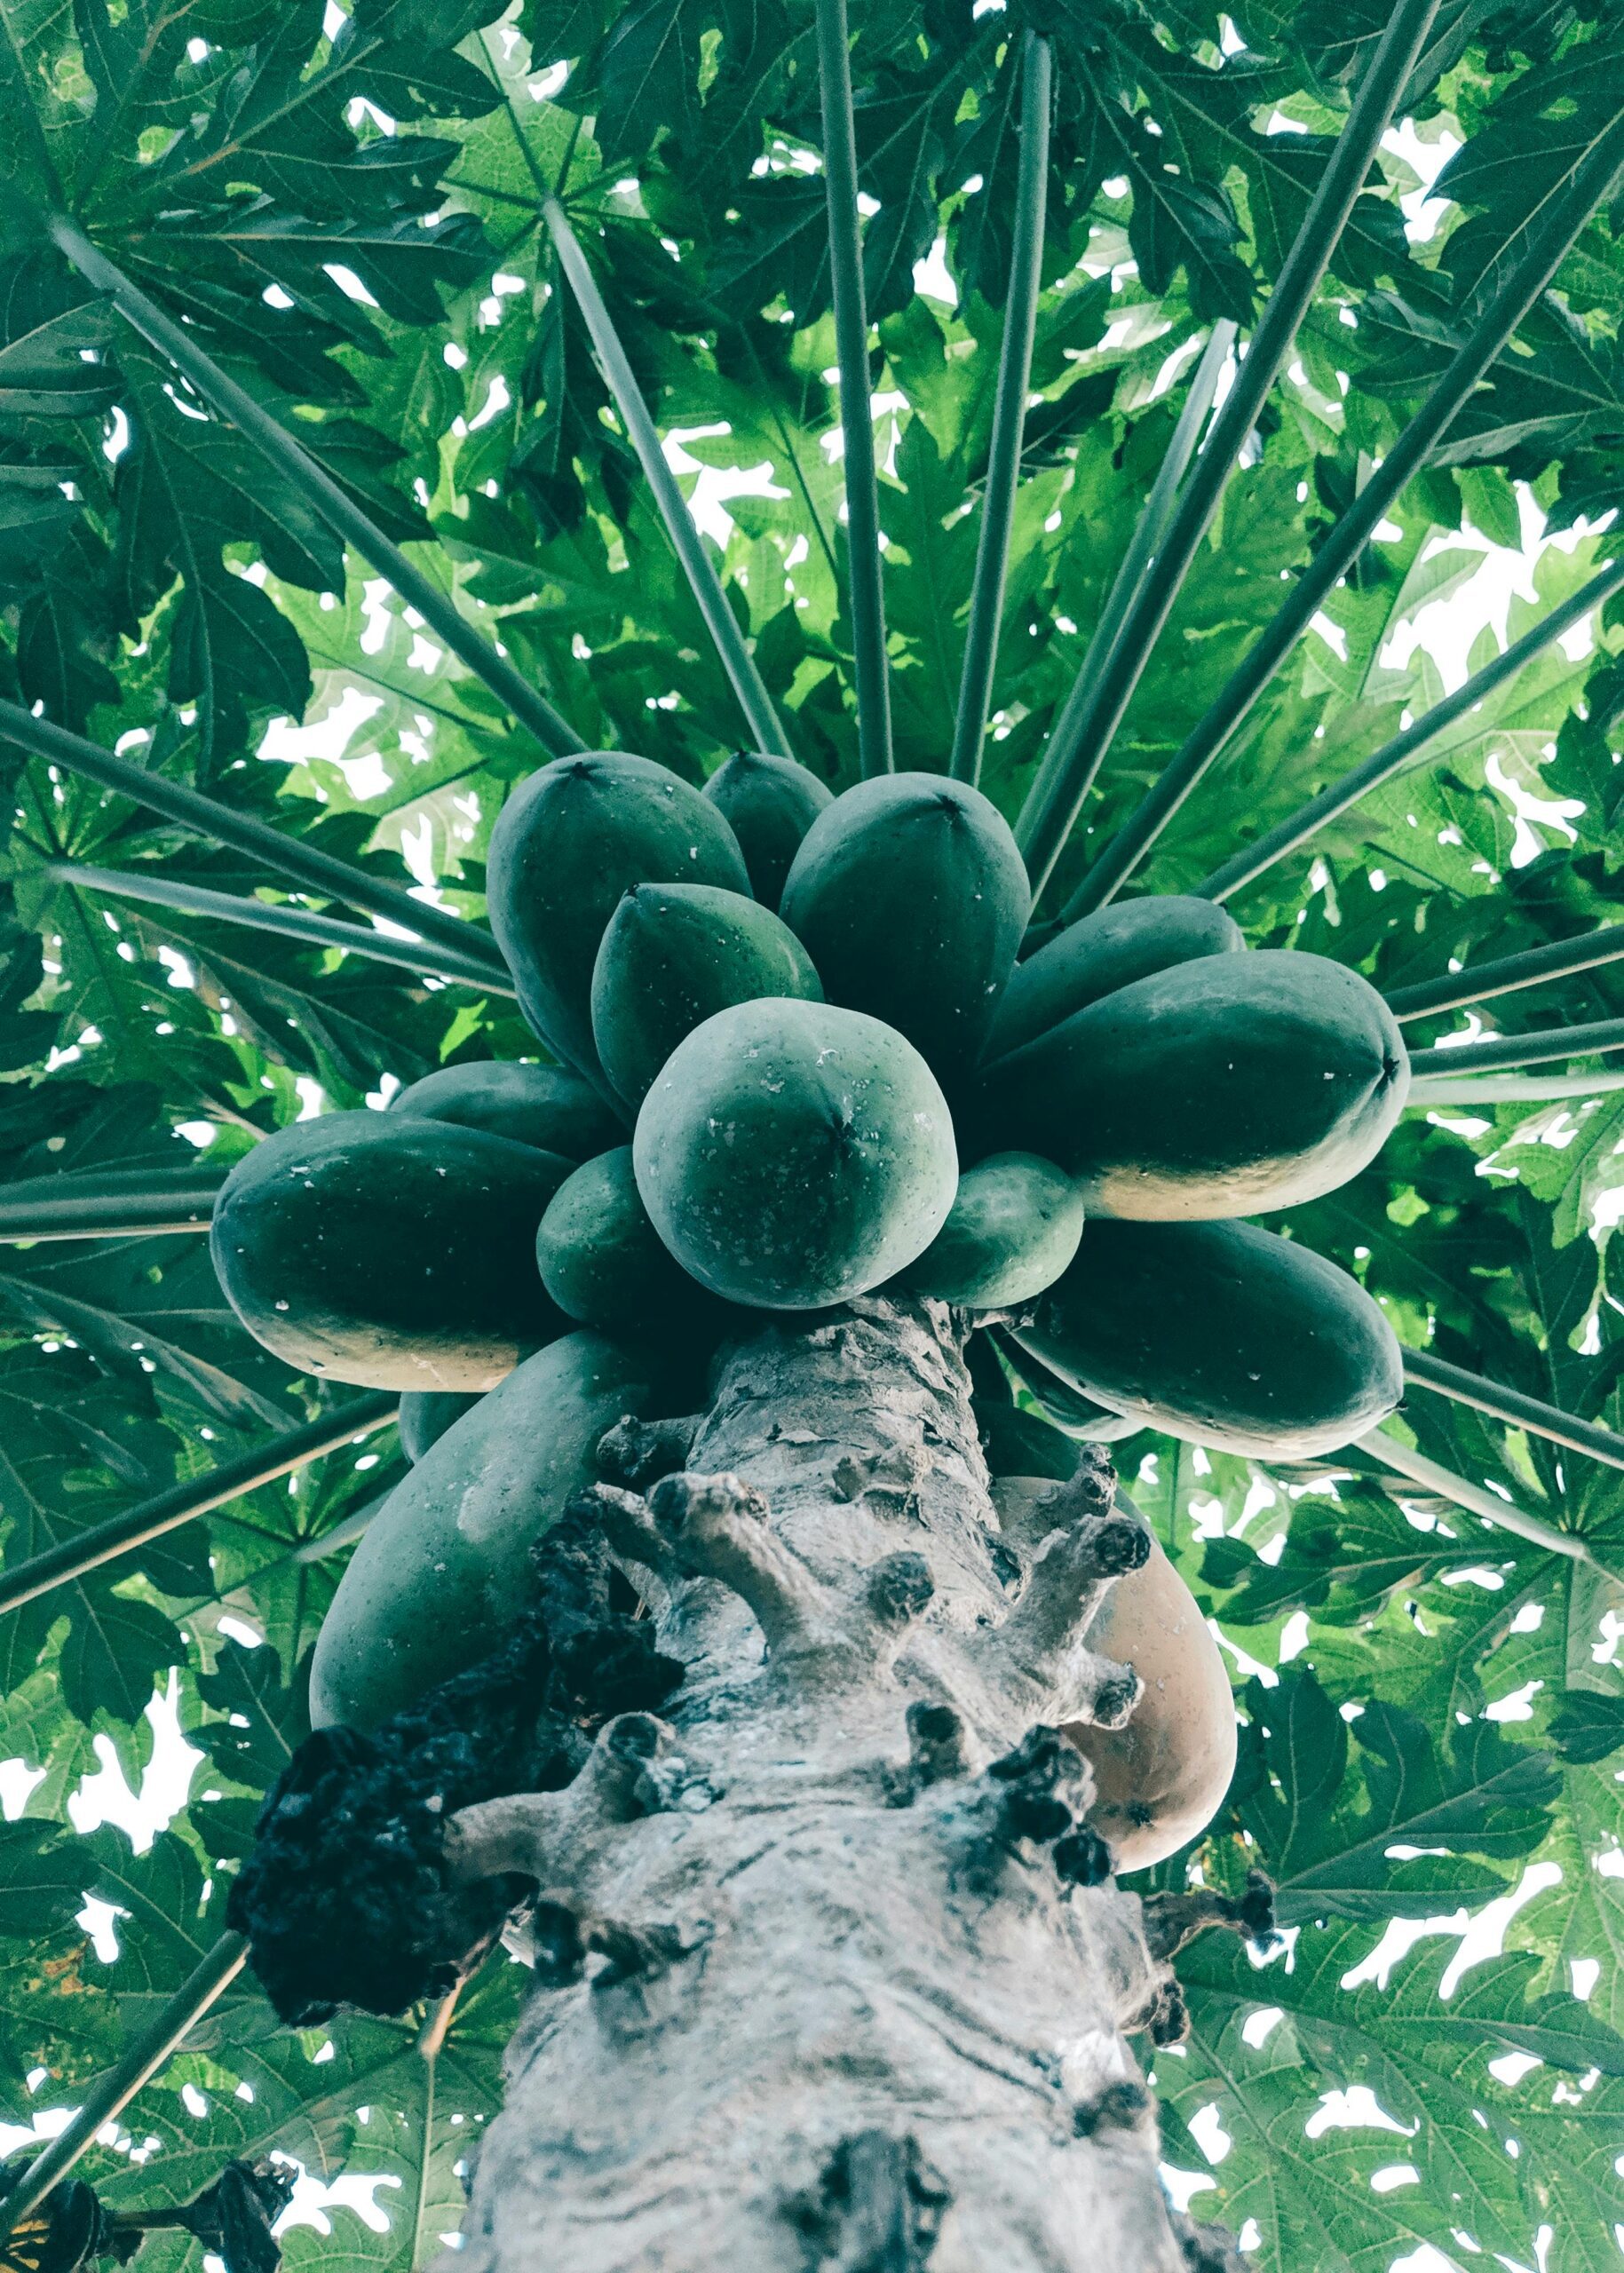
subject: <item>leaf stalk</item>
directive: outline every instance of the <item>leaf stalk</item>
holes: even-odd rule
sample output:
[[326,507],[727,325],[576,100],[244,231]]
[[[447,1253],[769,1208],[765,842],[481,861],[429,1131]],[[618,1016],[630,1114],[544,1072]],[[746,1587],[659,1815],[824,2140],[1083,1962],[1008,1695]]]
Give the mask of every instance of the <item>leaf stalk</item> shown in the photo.
[[1526,663],[1624,585],[1624,558],[1608,565],[1567,600],[1401,733],[1190,889],[1193,895],[1222,903],[1308,842],[1319,831],[1403,770],[1426,745],[1517,676]]
[[866,778],[892,771],[894,764],[872,408],[848,20],[845,0],[815,0],[833,299],[836,337],[847,521],[848,575],[861,774]]
[[510,975],[497,976],[484,959],[472,954],[458,954],[438,944],[393,939],[388,934],[292,906],[280,905],[188,884],[155,869],[112,870],[73,861],[47,862],[40,873],[76,891],[124,899],[343,951],[419,972],[427,972],[490,993],[513,997],[516,992]]
[[1446,433],[1537,301],[1596,208],[1606,200],[1624,167],[1624,120],[1621,115],[1575,170],[1569,191],[1529,234],[1525,252],[1386,455],[1320,545],[1271,622],[1235,670],[1219,696],[1089,872],[1066,911],[1068,918],[1107,903],[1136,869],[1247,717],[1327,598],[1351,567],[1411,479],[1434,454]]
[[1045,225],[1053,93],[1052,50],[1049,41],[1029,31],[1024,55],[1018,175],[1012,255],[981,522],[949,772],[974,785],[979,779],[1000,637],[1034,340]]
[[1152,579],[1137,593],[1097,679],[1076,713],[1066,743],[1053,737],[1017,830],[1036,899],[1042,894],[1214,517],[1224,488],[1282,366],[1359,195],[1435,16],[1438,0],[1398,0],[1266,305],[1207,443],[1179,499]]
[[0,1575],[0,1613],[12,1611],[257,1488],[275,1481],[393,1421],[399,1412],[399,1393],[380,1392],[355,1400],[339,1411],[279,1435],[271,1445],[218,1465],[200,1477],[186,1480],[22,1562]]
[[227,1932],[207,1951],[186,1980],[147,2025],[138,2032],[119,2060],[91,2087],[80,2108],[61,2132],[45,2146],[0,2202],[0,2245],[8,2239],[21,2221],[39,2207],[88,2150],[104,2125],[115,2119],[170,2060],[195,2024],[242,1971],[248,1957],[244,1937]]
[[1583,1421],[1542,1401],[1491,1382],[1471,1371],[1449,1364],[1427,1352],[1406,1348],[1403,1354],[1406,1384],[1412,1382],[1512,1426],[1525,1429],[1615,1469],[1624,1469],[1624,1437],[1603,1426]]
[[408,931],[448,947],[465,963],[488,962],[492,986],[507,985],[508,972],[494,940],[463,921],[268,825],[138,764],[13,703],[0,701],[0,736],[67,771],[157,812],[181,827],[265,864],[273,872],[322,897],[361,907]]
[[702,616],[756,747],[764,754],[791,756],[781,722],[709,557],[701,535],[666,457],[661,439],[582,248],[558,200],[550,194],[542,200],[542,213],[565,275],[585,321],[600,367],[651,490],[662,523]]
[[586,746],[558,711],[458,609],[450,596],[418,568],[289,432],[212,360],[184,327],[170,319],[71,219],[59,214],[49,218],[48,230],[59,248],[91,285],[109,294],[123,317],[185,376],[211,408],[230,421],[305,495],[335,533],[379,574],[552,757],[582,751]]

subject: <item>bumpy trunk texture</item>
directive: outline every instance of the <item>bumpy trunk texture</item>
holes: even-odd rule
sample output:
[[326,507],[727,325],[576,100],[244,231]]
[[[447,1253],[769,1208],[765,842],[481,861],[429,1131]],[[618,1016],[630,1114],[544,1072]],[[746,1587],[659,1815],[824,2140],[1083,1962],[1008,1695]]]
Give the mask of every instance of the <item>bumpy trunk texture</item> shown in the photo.
[[1135,1540],[1096,1469],[1046,1508],[1042,1538],[1001,1532],[978,1441],[957,1333],[946,1310],[870,1299],[805,1330],[773,1327],[728,1355],[698,1428],[640,1445],[642,1493],[602,1486],[598,1496],[616,1550],[658,1620],[659,1645],[688,1667],[666,1722],[629,1714],[606,1729],[586,1770],[566,1792],[495,1801],[455,1819],[452,1852],[469,1873],[516,1869],[542,1886],[533,1931],[537,1984],[508,2056],[507,2109],[484,2140],[459,2273],[1174,2273],[1214,2258],[1168,2210],[1157,2180],[1154,2118],[1126,2037],[1176,2008],[1160,1936],[1136,1898],[1096,1882],[1105,1860],[1086,1827],[1087,1768],[1052,1732],[1063,1721],[1125,1718],[1136,1684],[1082,1647],[1081,1631],[1114,1571],[1132,1566]]

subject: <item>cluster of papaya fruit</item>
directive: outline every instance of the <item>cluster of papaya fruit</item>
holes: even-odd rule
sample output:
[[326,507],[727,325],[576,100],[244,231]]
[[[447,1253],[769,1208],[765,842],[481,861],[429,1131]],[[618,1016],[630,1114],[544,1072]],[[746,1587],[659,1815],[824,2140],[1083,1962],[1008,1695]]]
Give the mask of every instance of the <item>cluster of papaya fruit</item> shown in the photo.
[[422,1453],[448,1422],[498,1442],[511,1395],[546,1372],[563,1483],[616,1414],[661,1397],[749,1311],[812,1311],[887,1287],[979,1312],[1002,1360],[1063,1430],[1101,1438],[1147,1425],[1240,1453],[1297,1459],[1330,1450],[1372,1426],[1400,1397],[1399,1350],[1380,1311],[1345,1272],[1247,1218],[1327,1193],[1371,1160],[1405,1104],[1409,1067],[1399,1032],[1381,998],[1353,971],[1305,953],[1252,950],[1213,904],[1164,896],[1088,915],[1021,960],[1031,914],[1026,873],[1009,825],[978,789],[937,774],[867,779],[837,798],[793,761],[741,753],[698,789],[646,757],[608,753],[558,759],[511,796],[492,835],[487,877],[489,915],[529,1024],[558,1063],[452,1066],[399,1093],[385,1113],[342,1113],[293,1125],[258,1144],[225,1184],[211,1234],[221,1285],[248,1328],[295,1366],[339,1380],[405,1390],[407,1445]]

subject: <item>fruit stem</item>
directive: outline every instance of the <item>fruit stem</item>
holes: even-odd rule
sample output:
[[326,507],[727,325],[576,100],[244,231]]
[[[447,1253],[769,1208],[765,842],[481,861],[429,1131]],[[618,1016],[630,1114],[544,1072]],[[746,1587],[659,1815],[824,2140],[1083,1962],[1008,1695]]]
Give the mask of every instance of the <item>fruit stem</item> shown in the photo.
[[488,959],[491,986],[507,985],[507,969],[493,939],[472,925],[301,841],[178,782],[174,782],[12,702],[0,701],[0,741],[10,741],[52,763],[165,816],[186,829],[250,856],[304,889],[364,908],[425,938],[450,947],[465,963]]
[[213,410],[229,420],[302,493],[331,529],[392,585],[399,596],[552,756],[581,751],[585,746],[566,722],[484,634],[461,614],[450,595],[416,566],[347,492],[257,400],[218,366],[185,328],[172,321],[66,216],[54,215],[46,223],[53,242],[89,283],[110,295],[123,317],[185,376]]
[[563,271],[585,321],[601,369],[654,496],[661,521],[700,610],[757,748],[764,754],[792,756],[777,712],[708,554],[702,538],[666,457],[661,439],[579,240],[557,197],[544,196],[541,210]]
[[193,1169],[45,1176],[8,1185],[0,1196],[0,1242],[10,1243],[207,1232],[221,1179]]
[[1051,742],[1018,832],[1036,898],[1042,895],[1216,511],[1221,494],[1279,372],[1358,197],[1436,14],[1438,0],[1398,0],[1235,376],[1235,379],[1178,501],[1153,577],[1137,592],[1098,678],[1074,719],[1067,744]]
[[243,1968],[248,1947],[242,1936],[227,1932],[205,1952],[187,1979],[135,2037],[119,2060],[91,2086],[78,2111],[61,2132],[46,2144],[0,2202],[0,2245],[9,2238],[20,2222],[41,2206],[92,2144],[103,2126],[115,2119],[178,2050],[191,2029]]
[[1437,979],[1395,990],[1384,997],[1396,1019],[1400,1023],[1468,1007],[1514,991],[1583,973],[1624,958],[1624,923],[1605,925],[1578,937],[1465,968]]
[[979,778],[998,648],[1034,345],[1045,226],[1052,101],[1052,51],[1049,41],[1028,31],[1024,55],[1018,184],[1013,246],[981,522],[950,766],[952,776],[974,784]]
[[1363,1452],[1406,1479],[1485,1519],[1501,1529],[1557,1555],[1594,1569],[1604,1569],[1582,1539],[1531,1515],[1483,1486],[1458,1476],[1378,1428],[1356,1440],[1352,1448]]
[[1411,1055],[1412,1073],[1418,1079],[1497,1072],[1578,1058],[1624,1049],[1624,1018],[1488,1038],[1476,1041],[1441,1044]]
[[1624,1469],[1624,1437],[1600,1425],[1583,1421],[1542,1401],[1498,1385],[1469,1370],[1454,1366],[1424,1351],[1404,1350],[1406,1380],[1508,1423],[1529,1430],[1617,1469]]
[[267,1485],[395,1420],[400,1402],[397,1392],[380,1392],[353,1401],[339,1411],[278,1435],[269,1445],[220,1464],[25,1560],[0,1575],[0,1613],[14,1610],[263,1485]]
[[1572,174],[1570,191],[1529,232],[1526,250],[1392,447],[1325,539],[1265,630],[1232,674],[1216,700],[1084,878],[1066,912],[1067,919],[1107,903],[1137,867],[1246,717],[1327,597],[1349,571],[1403,489],[1435,451],[1446,432],[1537,301],[1594,211],[1609,197],[1624,165],[1624,118],[1616,119]]
[[845,0],[817,0],[816,11],[832,284],[839,378],[847,519],[848,577],[861,774],[866,778],[894,770],[870,382],[848,23]]
[[[1624,585],[1624,558],[1608,565],[1567,600],[1412,725],[1190,889],[1192,895],[1220,902],[1231,898],[1399,772],[1430,741],[1483,702],[1536,655]],[[1449,1001],[1480,999],[1470,992]]]
[[172,878],[158,867],[114,870],[63,859],[47,863],[39,873],[75,890],[138,902],[326,946],[420,972],[428,972],[491,993],[512,998],[516,992],[510,975],[499,976],[480,958],[416,940],[400,940],[386,933],[288,905],[278,905],[192,885]]

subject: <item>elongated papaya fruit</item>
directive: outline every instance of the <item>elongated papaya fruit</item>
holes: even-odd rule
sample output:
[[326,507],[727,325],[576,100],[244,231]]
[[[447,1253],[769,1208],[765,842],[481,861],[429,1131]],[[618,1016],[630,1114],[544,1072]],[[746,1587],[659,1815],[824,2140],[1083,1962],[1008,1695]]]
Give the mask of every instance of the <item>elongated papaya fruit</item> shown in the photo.
[[818,814],[833,801],[830,790],[810,772],[793,759],[741,750],[728,758],[707,781],[703,792],[729,822],[742,851],[756,900],[776,913],[779,907],[784,883],[802,840]]
[[1245,947],[1244,935],[1227,912],[1211,901],[1167,894],[1112,905],[1085,915],[1015,967],[999,1005],[983,1056],[989,1064],[1121,987],[1176,964],[1210,955],[1239,952]]
[[1029,1153],[1013,1152],[994,1155],[962,1175],[948,1219],[930,1247],[904,1274],[905,1284],[915,1292],[968,1308],[999,1308],[1031,1300],[1053,1283],[1072,1262],[1083,1232],[1084,1205],[1074,1182],[1053,1163]]
[[1242,1216],[1303,1203],[1340,1186],[1369,1163],[1390,1133],[1408,1096],[1409,1065],[1403,1040],[1387,1006],[1362,978],[1341,964],[1301,952],[1260,951],[1186,962],[1117,991],[986,1069],[980,1089],[980,1129],[989,1149],[1029,1148],[1058,1160],[1080,1179],[1089,1214],[1157,1221]]
[[489,1061],[444,1067],[400,1089],[390,1102],[391,1112],[463,1125],[580,1161],[621,1141],[624,1132],[615,1116],[590,1084],[566,1068],[515,1062]]
[[1024,864],[1008,825],[989,801],[973,788],[943,776],[907,773],[869,778],[846,791],[812,822],[785,884],[780,913],[808,949],[830,1001],[883,1019],[907,1038],[950,1089],[975,1064],[1013,964],[1029,914],[1030,896]]
[[592,978],[591,1010],[594,1040],[602,1066],[615,1091],[633,1105],[639,1104],[677,1043],[704,1019],[739,1002],[770,995],[822,1000],[821,984],[804,946],[775,914],[739,894],[703,884],[634,885],[622,899],[602,938]]
[[590,1073],[596,1072],[590,1002],[592,970],[604,929],[624,892],[635,883],[683,882],[717,885],[748,895],[750,881],[737,842],[717,806],[669,770],[639,756],[611,752],[558,758],[537,770],[510,796],[492,833],[487,877],[487,907],[493,931],[513,975],[525,1018],[558,1056]]
[[928,1065],[899,1033],[854,1011],[798,1000],[750,1001],[717,1014],[682,1041],[649,1092],[638,1116],[633,1147],[638,1188],[661,1239],[690,1274],[725,1299],[760,1309],[806,1310],[836,1303],[891,1279],[926,1248],[948,1216],[958,1176],[949,1109]]
[[623,1414],[647,1412],[654,1391],[644,1359],[593,1334],[574,1332],[527,1359],[427,1449],[363,1533],[320,1630],[312,1669],[311,1709],[313,1723],[371,1728],[437,1683],[465,1670],[494,1650],[511,1629],[529,1595],[529,1550],[559,1517],[570,1495],[594,1479],[597,1443]]
[[250,1334],[291,1365],[334,1379],[382,1388],[486,1391],[527,1353],[566,1330],[535,1273],[533,1240],[544,1208],[574,1165],[560,1156],[471,1129],[421,1118],[360,1111],[295,1123],[263,1141],[232,1170],[217,1201],[210,1243],[218,1277],[234,1311]]
[[1147,1426],[1206,1446],[1262,1458],[1308,1459],[1336,1449],[1373,1427],[1400,1401],[1404,1378],[1398,1344],[1380,1308],[1345,1271],[1300,1245],[1256,1225],[1230,1222],[1149,1224],[1091,1221],[1074,1264],[1037,1304],[1032,1322],[1009,1329],[1017,1344],[1084,1394]]
[[416,1464],[433,1443],[479,1400],[475,1393],[407,1391],[401,1397],[398,1427],[401,1448],[409,1462]]
[[582,1165],[562,1185],[542,1216],[535,1249],[542,1279],[550,1296],[568,1317],[606,1334],[692,1337],[708,1327],[713,1334],[721,1316],[720,1306],[685,1271],[655,1231],[637,1188],[630,1146],[620,1146]]

